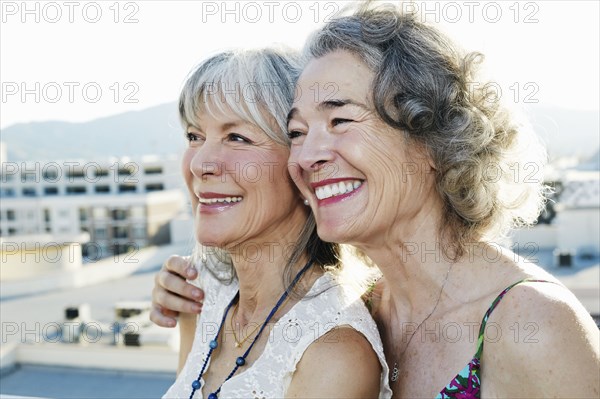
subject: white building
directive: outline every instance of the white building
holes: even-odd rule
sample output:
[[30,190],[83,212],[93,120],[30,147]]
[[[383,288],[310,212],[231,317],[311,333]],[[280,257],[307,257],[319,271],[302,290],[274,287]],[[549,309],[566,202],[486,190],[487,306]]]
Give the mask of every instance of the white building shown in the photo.
[[512,235],[512,241],[516,247],[535,247],[536,251],[540,249],[556,249],[560,252],[567,252],[575,256],[584,257],[600,256],[600,171],[584,171],[572,169],[561,173],[556,179],[561,184],[562,188],[555,206],[556,216],[550,224],[540,224],[528,229],[516,230]]
[[600,171],[569,171],[563,181],[564,187],[557,210],[556,224],[557,228],[557,248],[564,250],[569,250],[573,253],[582,256],[598,256],[600,252]]
[[84,261],[88,259],[96,260],[110,255],[123,253],[131,249],[170,242],[169,221],[183,210],[186,204],[178,157],[154,157],[110,159],[102,162],[96,161],[8,162],[3,159],[0,175],[0,236],[6,239],[11,236],[39,234],[68,235],[89,233],[91,241],[83,246]]

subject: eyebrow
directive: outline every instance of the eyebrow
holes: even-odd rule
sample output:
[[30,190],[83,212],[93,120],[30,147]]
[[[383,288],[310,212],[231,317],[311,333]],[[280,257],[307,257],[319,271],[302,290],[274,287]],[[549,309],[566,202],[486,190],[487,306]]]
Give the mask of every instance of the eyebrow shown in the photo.
[[[317,110],[321,112],[321,111],[334,109],[343,107],[347,105],[355,106],[365,110],[369,110],[367,106],[363,104],[350,99],[330,99],[322,102],[317,105]],[[287,118],[287,122],[289,125],[290,120],[300,111],[295,107],[289,111]]]
[[[246,123],[246,122],[242,120],[238,120],[240,121],[228,122],[223,124],[218,127],[223,131],[238,127]],[[199,126],[189,124],[186,130],[188,130],[191,128],[198,130],[202,132],[203,132],[203,129]]]

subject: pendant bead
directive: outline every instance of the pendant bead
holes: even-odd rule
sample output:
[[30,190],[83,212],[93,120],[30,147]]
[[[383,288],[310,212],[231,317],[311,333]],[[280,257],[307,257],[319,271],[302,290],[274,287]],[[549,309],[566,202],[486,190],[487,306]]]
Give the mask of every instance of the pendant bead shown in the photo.
[[217,394],[213,393],[211,393],[210,395],[209,393],[208,399],[218,399],[218,398]]
[[210,341],[209,346],[212,349],[216,349],[218,346],[218,342],[214,339]]
[[236,360],[236,364],[241,367],[242,366],[244,366],[246,362],[244,358],[242,357],[238,357]]
[[198,380],[194,380],[192,383],[192,388],[195,390],[199,389],[201,384],[200,383]]

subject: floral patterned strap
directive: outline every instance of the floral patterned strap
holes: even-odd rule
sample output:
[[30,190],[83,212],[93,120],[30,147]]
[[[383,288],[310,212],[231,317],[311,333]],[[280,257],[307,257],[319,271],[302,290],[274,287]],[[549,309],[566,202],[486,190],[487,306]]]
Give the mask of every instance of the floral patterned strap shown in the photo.
[[507,292],[515,286],[521,283],[528,282],[544,282],[555,283],[551,281],[536,279],[523,279],[511,285],[502,291],[496,298],[486,312],[483,318],[479,332],[477,352],[473,358],[441,392],[436,397],[436,399],[456,398],[465,399],[476,399],[480,398],[480,387],[481,383],[480,374],[480,360],[483,349],[484,335],[485,327],[490,315]]
[[539,279],[527,278],[516,282],[512,284],[503,290],[496,298],[486,312],[482,320],[478,336],[478,344],[477,351],[474,357],[480,360],[483,349],[485,327],[490,316],[493,311],[508,291],[509,291],[514,287],[519,284],[527,282],[540,282],[553,283],[555,282]]

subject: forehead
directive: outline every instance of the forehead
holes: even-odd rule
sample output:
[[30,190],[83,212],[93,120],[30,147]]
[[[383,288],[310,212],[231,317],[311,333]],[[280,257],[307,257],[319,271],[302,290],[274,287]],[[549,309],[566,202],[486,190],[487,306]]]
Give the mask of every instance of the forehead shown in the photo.
[[324,101],[345,98],[366,104],[370,103],[370,93],[373,73],[359,57],[347,51],[339,50],[321,57],[311,60],[304,69],[298,81],[298,92],[293,106],[309,106],[309,102],[316,105]]

